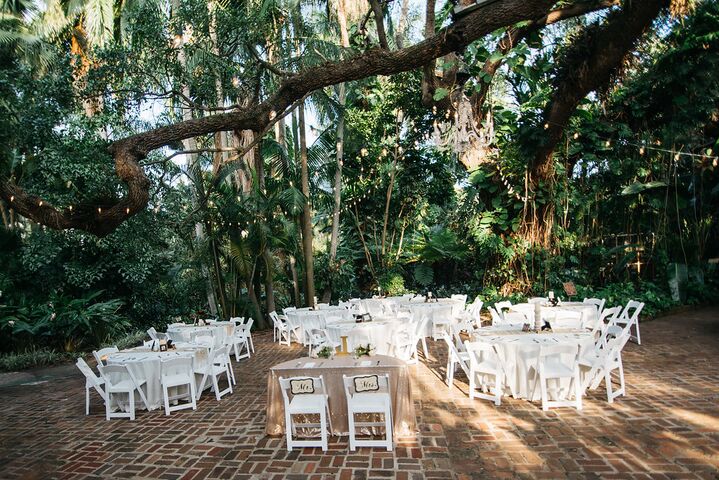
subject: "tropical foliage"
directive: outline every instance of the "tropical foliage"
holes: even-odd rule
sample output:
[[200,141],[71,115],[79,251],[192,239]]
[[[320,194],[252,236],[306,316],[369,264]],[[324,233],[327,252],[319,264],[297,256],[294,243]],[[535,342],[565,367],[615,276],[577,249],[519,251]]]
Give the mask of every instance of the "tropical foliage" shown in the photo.
[[[282,307],[377,294],[432,291],[436,296],[461,292],[490,301],[561,291],[563,281],[574,281],[581,295],[606,297],[613,304],[640,297],[651,316],[679,304],[709,302],[718,299],[716,259],[719,255],[719,76],[719,8],[715,1],[657,2],[656,13],[602,83],[586,92],[575,63],[595,58],[593,39],[601,37],[633,2],[558,2],[555,8],[590,12],[542,27],[526,22],[495,31],[421,69],[349,81],[317,89],[280,112],[271,111],[266,128],[200,134],[149,150],[140,162],[148,183],[148,207],[132,213],[114,229],[98,236],[80,228],[57,229],[18,215],[15,194],[0,191],[0,323],[2,352],[74,351],[91,348],[133,331],[199,313],[224,317],[249,314],[264,328],[268,312]],[[108,148],[117,140],[155,128],[208,119],[262,102],[294,74],[382,46],[380,23],[389,49],[397,49],[458,20],[450,15],[455,2],[437,2],[435,19],[424,18],[424,3],[380,2],[385,14],[378,22],[366,1],[253,1],[91,2],[4,2],[0,19],[0,180],[31,194],[39,209],[45,202],[65,216],[103,214],[128,193]],[[464,99],[472,105],[470,129],[489,138],[487,144],[459,144],[447,131],[460,123]],[[557,126],[548,120],[560,106],[570,112],[551,148],[546,147]],[[556,92],[579,92],[577,103],[564,107]],[[537,153],[549,149],[549,165]]]

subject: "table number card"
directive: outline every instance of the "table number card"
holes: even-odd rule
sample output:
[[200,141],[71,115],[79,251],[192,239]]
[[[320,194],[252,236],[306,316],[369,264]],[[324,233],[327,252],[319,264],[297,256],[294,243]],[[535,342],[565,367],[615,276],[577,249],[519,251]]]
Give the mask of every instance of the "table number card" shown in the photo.
[[367,376],[357,377],[353,378],[355,390],[358,394],[359,393],[370,391],[379,391],[378,375],[369,375]]
[[298,379],[290,380],[290,390],[293,395],[310,394],[314,394],[314,383],[312,378],[306,378],[304,379]]
[[575,296],[577,295],[577,291],[575,285],[572,281],[568,281],[563,283],[563,287],[566,294],[570,297]]

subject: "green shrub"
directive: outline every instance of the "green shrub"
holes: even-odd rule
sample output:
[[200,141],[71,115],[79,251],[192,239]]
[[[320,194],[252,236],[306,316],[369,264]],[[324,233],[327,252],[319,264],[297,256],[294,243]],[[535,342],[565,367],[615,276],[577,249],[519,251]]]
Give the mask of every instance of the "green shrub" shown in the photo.
[[74,354],[54,351],[46,349],[33,349],[20,353],[14,353],[0,356],[0,371],[15,371],[52,365],[63,362],[73,360],[79,356]]
[[79,348],[91,348],[110,338],[114,338],[123,334],[129,326],[128,320],[117,312],[124,303],[118,299],[103,301],[96,301],[103,291],[97,291],[87,296],[78,298],[55,294],[51,296],[49,302],[40,304],[31,304],[24,301],[20,304],[0,307],[0,332],[11,341],[3,346],[8,350],[18,351],[23,348],[30,349],[39,346],[67,352],[75,351]]

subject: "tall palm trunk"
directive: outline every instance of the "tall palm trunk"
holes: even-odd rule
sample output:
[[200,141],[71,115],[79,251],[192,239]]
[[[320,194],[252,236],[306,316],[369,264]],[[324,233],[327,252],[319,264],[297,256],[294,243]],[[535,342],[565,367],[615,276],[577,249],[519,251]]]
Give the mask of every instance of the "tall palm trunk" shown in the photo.
[[[211,315],[217,315],[218,311],[217,304],[212,277],[209,268],[202,255],[200,255],[201,272],[206,284],[206,294]],[[195,224],[195,240],[198,245],[203,245],[205,238],[204,227],[200,221]],[[185,157],[188,172],[193,172],[198,158],[197,154],[187,154]],[[196,138],[192,137],[182,141],[184,150],[197,151]],[[178,62],[185,71],[187,67],[187,61],[183,45],[178,48]],[[191,120],[193,115],[190,108],[183,106],[182,111],[183,121]],[[185,98],[190,98],[191,93],[188,85],[184,84],[181,87],[181,91]],[[180,5],[179,0],[173,0],[172,5],[172,12],[178,12]],[[193,207],[196,208],[199,203],[198,192],[195,192],[193,199]]]
[[304,110],[304,102],[301,102],[298,108],[298,118],[301,166],[301,186],[304,197],[303,212],[301,218],[302,241],[305,264],[305,300],[307,305],[313,307],[315,294],[314,282],[313,259],[313,252],[312,245],[313,241],[312,220],[312,214],[310,204],[309,173],[308,170],[308,157],[306,139],[306,130]]
[[[336,165],[333,194],[334,200],[330,246],[330,257],[329,259],[330,271],[334,270],[334,266],[336,259],[339,240],[340,217],[341,205],[342,171],[343,161],[344,133],[344,111],[346,100],[346,87],[345,83],[340,83],[338,91],[338,99],[340,107],[337,120],[336,161]],[[344,0],[338,0],[337,5],[338,21],[340,29],[341,43],[344,48],[349,48],[349,41]],[[332,283],[331,278],[322,296],[323,302],[329,302],[332,294]]]

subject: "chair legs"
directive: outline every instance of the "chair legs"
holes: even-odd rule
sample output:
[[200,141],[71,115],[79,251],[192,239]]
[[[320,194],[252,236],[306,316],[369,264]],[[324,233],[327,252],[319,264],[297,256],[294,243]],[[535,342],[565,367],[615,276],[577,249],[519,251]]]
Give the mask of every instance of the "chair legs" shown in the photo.
[[[110,420],[113,418],[128,418],[131,420],[135,420],[135,389],[128,391],[122,391],[106,392],[107,398],[105,402],[106,408],[106,420]],[[129,412],[123,413],[113,413],[112,411],[111,404],[112,394],[127,393],[128,395]]]

